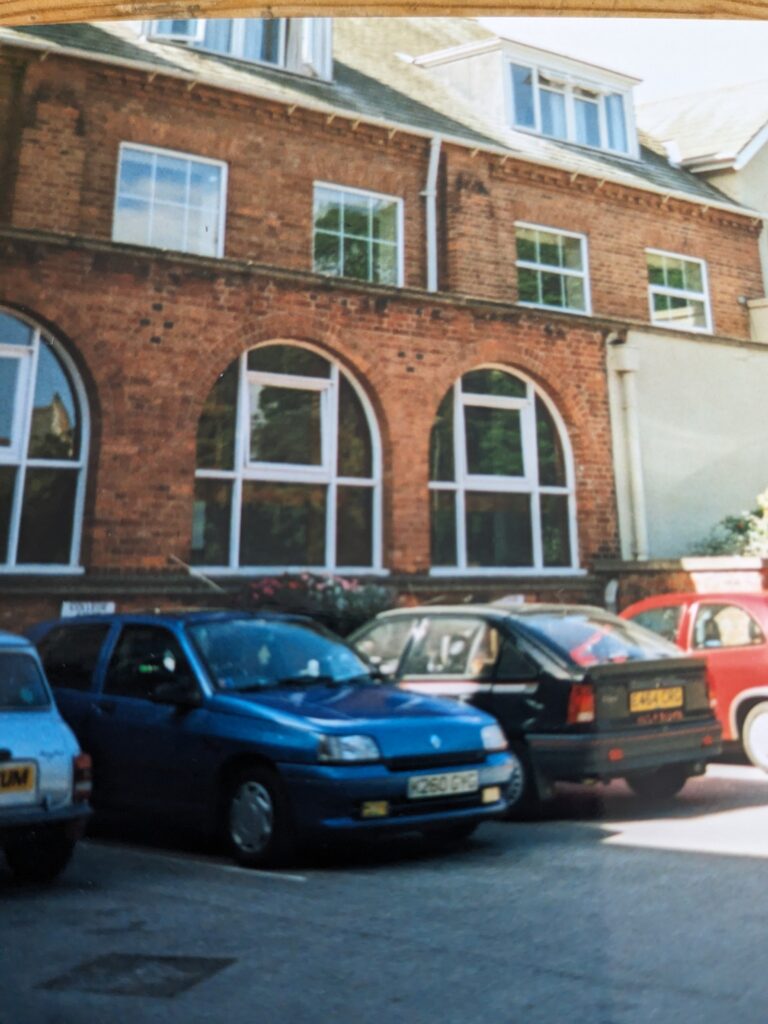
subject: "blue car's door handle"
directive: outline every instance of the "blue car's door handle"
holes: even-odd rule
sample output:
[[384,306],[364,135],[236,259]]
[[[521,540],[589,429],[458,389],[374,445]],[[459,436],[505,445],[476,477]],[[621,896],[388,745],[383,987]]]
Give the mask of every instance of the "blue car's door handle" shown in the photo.
[[111,700],[99,700],[95,706],[95,711],[100,714],[113,714],[117,706],[115,701]]

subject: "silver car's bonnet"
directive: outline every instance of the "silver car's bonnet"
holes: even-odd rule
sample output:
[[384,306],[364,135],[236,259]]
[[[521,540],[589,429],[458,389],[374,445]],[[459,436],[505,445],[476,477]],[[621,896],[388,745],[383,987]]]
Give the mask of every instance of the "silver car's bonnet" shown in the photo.
[[0,710],[0,751],[10,751],[10,761],[6,756],[0,763],[0,769],[10,768],[18,761],[35,763],[37,780],[35,790],[29,793],[17,792],[4,794],[0,788],[0,817],[4,808],[46,803],[52,808],[70,803],[72,793],[73,757],[80,752],[74,736],[53,705],[46,708],[22,710]]

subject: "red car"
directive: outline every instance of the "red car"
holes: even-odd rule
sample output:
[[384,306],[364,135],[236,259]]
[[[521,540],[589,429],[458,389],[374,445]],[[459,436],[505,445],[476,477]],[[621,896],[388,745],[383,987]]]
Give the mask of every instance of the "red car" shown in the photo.
[[654,596],[630,605],[621,612],[621,616],[651,630],[676,643],[688,653],[706,660],[710,692],[716,703],[716,711],[722,726],[724,740],[741,743],[746,754],[753,764],[768,772],[768,592],[720,594],[673,593]]

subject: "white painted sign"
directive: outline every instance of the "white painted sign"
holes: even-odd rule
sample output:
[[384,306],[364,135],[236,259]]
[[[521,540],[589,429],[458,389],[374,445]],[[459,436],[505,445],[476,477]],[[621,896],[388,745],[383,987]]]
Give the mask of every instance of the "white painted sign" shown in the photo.
[[116,603],[113,601],[63,601],[61,608],[61,617],[72,617],[80,615],[97,614],[105,614],[114,613],[116,609]]

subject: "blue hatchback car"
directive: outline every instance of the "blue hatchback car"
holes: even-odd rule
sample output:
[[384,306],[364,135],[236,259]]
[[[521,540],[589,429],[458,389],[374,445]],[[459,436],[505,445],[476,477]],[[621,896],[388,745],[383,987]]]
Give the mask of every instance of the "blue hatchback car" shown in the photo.
[[372,680],[367,667],[349,646],[316,624],[298,617],[226,612],[186,612],[170,614],[121,614],[77,617],[39,624],[28,632],[39,650],[61,712],[94,762],[94,809],[161,818],[224,833],[235,859],[248,866],[270,865],[287,859],[296,845],[322,836],[414,831],[457,837],[470,834],[483,820],[503,813],[513,760],[499,726],[488,714],[457,702],[414,695]]

